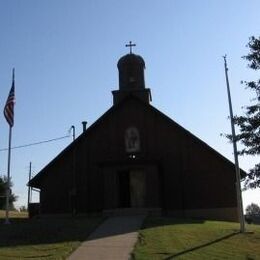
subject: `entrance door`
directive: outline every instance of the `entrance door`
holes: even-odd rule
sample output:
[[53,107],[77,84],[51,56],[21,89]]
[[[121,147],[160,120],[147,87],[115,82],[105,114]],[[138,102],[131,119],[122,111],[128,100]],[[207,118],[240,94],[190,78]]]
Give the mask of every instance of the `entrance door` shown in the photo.
[[157,166],[151,165],[129,165],[121,166],[116,167],[106,167],[102,168],[104,181],[104,209],[128,208],[132,207],[137,208],[154,208],[161,207],[160,187],[161,183],[159,177]]
[[130,171],[130,191],[131,203],[131,207],[145,207],[145,200],[146,188],[145,181],[146,183],[145,176],[145,172],[144,172],[140,170],[134,170]]
[[131,207],[130,202],[130,193],[129,176],[129,171],[120,171],[119,173],[118,171],[118,176],[119,184],[118,182],[119,194],[119,207],[122,208],[127,208]]
[[145,176],[145,172],[144,172],[140,170],[135,170],[127,171],[129,170],[126,170],[118,172],[118,196],[119,194],[118,202],[120,208],[127,208],[132,207],[136,208],[145,207],[145,197],[146,193]]

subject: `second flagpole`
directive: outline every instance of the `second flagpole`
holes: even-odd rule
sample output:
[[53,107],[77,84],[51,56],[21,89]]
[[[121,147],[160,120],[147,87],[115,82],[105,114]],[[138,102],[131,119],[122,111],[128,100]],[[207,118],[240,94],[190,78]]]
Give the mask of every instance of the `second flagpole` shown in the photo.
[[241,193],[241,181],[239,164],[238,159],[238,153],[237,149],[236,136],[234,123],[234,119],[232,105],[228,75],[228,71],[226,59],[226,54],[224,57],[223,55],[224,61],[225,74],[227,90],[229,107],[230,113],[230,118],[232,135],[232,139],[234,154],[235,165],[236,181],[237,204],[238,214],[240,225],[240,232],[243,233],[245,232],[245,221],[243,211],[243,203]]

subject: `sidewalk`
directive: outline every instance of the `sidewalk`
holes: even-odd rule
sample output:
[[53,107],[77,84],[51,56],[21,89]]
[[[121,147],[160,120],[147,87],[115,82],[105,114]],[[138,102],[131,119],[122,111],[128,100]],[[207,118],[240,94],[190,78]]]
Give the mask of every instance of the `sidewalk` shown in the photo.
[[68,260],[124,260],[130,259],[130,255],[137,240],[138,235],[138,231],[141,226],[145,216],[140,215],[138,216],[129,216],[111,217],[104,221],[89,237],[87,241],[83,242],[79,248],[74,251]]

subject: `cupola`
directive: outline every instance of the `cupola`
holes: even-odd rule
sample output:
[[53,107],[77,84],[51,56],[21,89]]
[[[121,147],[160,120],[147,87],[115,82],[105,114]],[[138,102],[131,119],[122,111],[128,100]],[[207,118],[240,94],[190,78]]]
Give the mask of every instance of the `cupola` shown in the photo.
[[119,73],[119,89],[121,90],[144,89],[145,87],[144,75],[145,63],[142,57],[138,55],[132,53],[124,56],[120,58],[117,65]]
[[114,102],[116,104],[123,100],[126,96],[133,95],[137,96],[145,102],[149,103],[151,100],[151,93],[149,88],[145,88],[145,80],[144,75],[145,63],[143,58],[139,55],[132,53],[132,47],[136,45],[131,42],[125,46],[130,48],[130,53],[120,58],[117,64],[119,75],[119,90],[112,91]]

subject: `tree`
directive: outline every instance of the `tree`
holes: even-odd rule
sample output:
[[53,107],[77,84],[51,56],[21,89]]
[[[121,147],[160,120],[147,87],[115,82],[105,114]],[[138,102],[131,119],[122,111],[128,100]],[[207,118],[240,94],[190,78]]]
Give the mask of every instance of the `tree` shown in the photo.
[[[249,89],[253,91],[255,96],[253,100],[251,105],[244,107],[245,111],[245,115],[239,116],[234,116],[234,123],[238,126],[239,130],[239,134],[236,135],[236,140],[241,142],[244,148],[238,153],[241,155],[260,155],[260,79],[254,81],[242,81],[242,85],[243,84]],[[248,55],[241,57],[249,62],[248,67],[256,71],[260,69],[260,37],[256,38],[253,36],[249,38],[249,42],[247,46],[249,49]],[[260,187],[260,163],[257,163],[254,168],[250,169],[245,178],[245,188],[255,188]],[[230,135],[228,139],[233,139]]]
[[[0,209],[5,209],[6,201],[6,194],[7,178],[4,176],[0,176]],[[14,205],[13,203],[17,200],[18,196],[14,195],[11,190],[11,193],[9,197],[9,207],[10,209],[14,209]],[[13,184],[10,180],[10,189],[13,185]]]
[[1,177],[0,175],[0,209],[3,209],[5,202],[5,184],[2,178]]
[[21,206],[19,209],[20,212],[27,212],[27,210],[26,206]]
[[246,207],[246,215],[251,216],[253,216],[260,215],[260,208],[257,204],[253,203],[252,203]]

